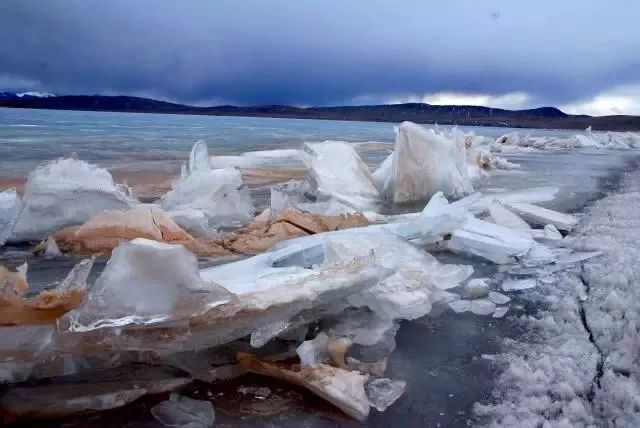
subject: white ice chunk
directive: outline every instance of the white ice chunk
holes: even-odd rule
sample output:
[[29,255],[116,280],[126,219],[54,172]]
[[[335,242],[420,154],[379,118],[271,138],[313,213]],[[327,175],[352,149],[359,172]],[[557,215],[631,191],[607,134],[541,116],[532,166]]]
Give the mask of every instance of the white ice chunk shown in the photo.
[[300,154],[298,149],[272,149],[274,150],[251,151],[243,153],[240,155],[229,155],[211,156],[210,160],[213,168],[226,168],[230,167],[243,168],[253,168],[262,166],[285,165],[300,164]]
[[11,188],[0,192],[0,246],[4,244],[11,236],[15,225],[22,209],[22,201],[15,188]]
[[205,211],[197,209],[185,209],[181,210],[171,211],[167,213],[175,223],[191,235],[195,237],[211,238],[215,238],[218,234],[217,230],[209,226],[209,218],[205,212]]
[[[254,211],[248,189],[242,187],[242,179],[240,171],[235,169],[222,169],[212,170],[201,167],[203,163],[197,163],[198,167],[193,171],[173,184],[173,188],[162,198],[161,206],[166,212],[179,211],[183,217],[185,212],[194,211],[201,211],[207,217],[209,228],[214,229],[221,227],[237,227],[248,223],[253,220]],[[187,226],[201,214],[193,214],[186,217],[188,221],[184,222]],[[180,217],[176,223],[180,224]]]
[[374,183],[373,178],[367,166],[362,160],[351,145],[343,142],[331,141],[320,143],[305,143],[300,155],[309,171],[310,177],[315,186],[318,193],[326,197],[334,198],[351,206],[364,209],[375,203],[380,199],[380,195]]
[[523,218],[531,222],[544,225],[550,224],[556,227],[557,229],[569,231],[576,225],[577,219],[573,215],[561,213],[553,210],[526,203],[510,203],[507,206]]
[[312,340],[308,340],[299,345],[296,351],[300,359],[301,365],[304,366],[314,365],[318,363],[329,362],[328,346],[329,338],[325,332],[321,332]]
[[488,278],[475,278],[468,281],[465,285],[463,289],[463,297],[472,299],[485,297],[489,294],[489,289]]
[[62,256],[62,254],[57,244],[55,239],[51,236],[50,236],[46,238],[45,249],[43,255],[46,258],[53,258]]
[[496,305],[492,301],[488,299],[478,299],[471,302],[470,311],[477,315],[489,315],[494,313],[496,309]]
[[563,238],[562,234],[559,231],[555,226],[551,224],[547,224],[544,228],[545,236],[547,239],[554,240],[562,240]]
[[201,280],[196,257],[180,245],[175,245],[140,238],[127,242],[122,242],[113,252],[110,260],[95,284],[90,290],[82,306],[67,314],[71,331],[87,331],[107,327],[116,327],[131,324],[151,324],[198,314],[228,301],[228,293],[216,284]]
[[211,163],[208,152],[208,147],[204,141],[199,141],[194,144],[190,153],[189,161],[186,172],[188,176],[198,170],[211,170]]
[[525,255],[532,247],[534,243],[528,233],[511,229],[471,217],[469,217],[462,229],[455,230],[447,244],[447,248],[452,251],[469,254],[484,258],[499,264],[510,263],[513,257]]
[[529,289],[536,287],[537,283],[536,279],[531,278],[525,279],[517,279],[509,278],[502,283],[502,290],[507,292],[512,291],[517,291]]
[[529,225],[517,215],[504,207],[504,205],[497,201],[495,201],[490,205],[489,210],[491,217],[496,224],[509,228],[513,229],[526,230],[531,229]]
[[161,402],[151,409],[152,415],[166,427],[195,428],[209,428],[213,427],[215,419],[215,414],[213,406],[211,402],[207,401],[196,400],[173,393],[172,393],[169,400]]
[[449,306],[454,312],[459,313],[466,312],[471,310],[471,304],[472,302],[468,300],[453,300],[448,303]]
[[73,158],[63,158],[41,165],[29,174],[24,195],[24,207],[14,228],[12,241],[38,240],[62,228],[83,223],[104,210],[128,210],[137,202],[128,195],[128,189],[114,183],[112,176],[107,170]]
[[429,130],[410,122],[403,122],[400,126],[398,131],[392,160],[391,175],[385,193],[386,197],[396,203],[400,203],[428,199],[435,194],[440,191],[448,195],[460,195],[473,190],[467,175],[466,164],[466,150],[464,142],[455,140],[433,130]]
[[507,303],[511,301],[511,298],[501,293],[494,291],[490,291],[488,295],[489,299],[494,303],[498,305],[502,305]]
[[503,318],[507,313],[509,311],[509,307],[508,306],[504,306],[502,307],[498,307],[493,314],[492,318]]
[[388,407],[401,397],[405,390],[406,386],[406,382],[402,380],[394,380],[386,378],[379,378],[368,382],[365,386],[366,394],[372,407],[381,412],[385,411]]

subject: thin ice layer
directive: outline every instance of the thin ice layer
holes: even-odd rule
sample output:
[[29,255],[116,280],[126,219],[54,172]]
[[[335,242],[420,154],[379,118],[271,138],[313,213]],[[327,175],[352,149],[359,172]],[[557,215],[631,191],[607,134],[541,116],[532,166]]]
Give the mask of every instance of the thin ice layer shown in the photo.
[[65,227],[81,224],[106,209],[124,210],[133,206],[137,202],[128,195],[128,190],[123,186],[115,184],[111,175],[107,170],[73,158],[61,158],[42,165],[29,174],[23,199],[24,207],[13,231],[12,241],[39,240],[56,231]]

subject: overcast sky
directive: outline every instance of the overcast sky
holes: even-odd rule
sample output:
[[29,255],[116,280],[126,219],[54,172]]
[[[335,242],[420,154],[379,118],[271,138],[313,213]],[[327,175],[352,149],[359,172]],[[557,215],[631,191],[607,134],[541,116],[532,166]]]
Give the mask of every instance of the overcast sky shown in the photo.
[[479,104],[508,108],[554,105],[573,113],[604,114],[640,114],[640,0],[441,0],[316,0],[60,0],[50,1],[0,0],[0,90],[38,90],[61,94],[129,94],[202,105],[227,103],[243,105],[262,104],[330,105],[419,101],[437,104]]

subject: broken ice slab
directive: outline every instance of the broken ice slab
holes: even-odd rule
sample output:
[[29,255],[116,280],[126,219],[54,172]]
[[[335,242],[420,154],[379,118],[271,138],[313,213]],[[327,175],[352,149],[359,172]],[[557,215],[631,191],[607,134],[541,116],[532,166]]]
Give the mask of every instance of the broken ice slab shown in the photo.
[[580,262],[596,257],[601,256],[603,253],[599,251],[592,252],[576,252],[558,257],[556,261],[556,264],[560,265],[576,263]]
[[475,278],[468,281],[464,286],[462,294],[463,294],[463,297],[471,299],[486,297],[489,293],[489,289],[488,278]]
[[453,300],[448,303],[449,306],[454,312],[459,313],[466,312],[471,310],[471,301],[469,300]]
[[251,372],[262,375],[276,378],[305,388],[334,405],[351,417],[359,421],[365,420],[369,413],[370,404],[365,391],[365,386],[368,376],[323,364],[317,364],[312,366],[300,367],[297,371],[295,367],[288,368],[264,361],[251,354],[238,353],[238,360],[242,366]]
[[365,387],[367,395],[372,407],[381,412],[383,412],[399,398],[401,397],[405,390],[406,386],[406,382],[402,380],[394,380],[386,378],[378,378],[368,382]]
[[507,292],[510,291],[517,291],[529,289],[536,287],[537,283],[536,279],[531,278],[525,279],[517,279],[509,278],[502,283],[502,290]]
[[561,230],[570,231],[577,223],[576,217],[572,215],[562,213],[528,203],[510,203],[506,206],[526,220],[537,224],[544,225],[550,224]]
[[465,253],[487,259],[498,264],[503,264],[512,262],[514,257],[523,256],[528,253],[533,246],[534,242],[526,231],[518,231],[481,220],[475,218],[470,216],[462,228],[454,231],[449,241],[446,241],[446,246],[449,250],[460,253]]
[[502,307],[498,307],[493,314],[492,318],[503,318],[507,313],[509,311],[509,307],[508,306],[504,306]]
[[11,237],[15,225],[22,209],[22,201],[15,188],[11,188],[0,192],[0,246],[4,245],[7,240]]
[[10,387],[0,398],[0,413],[7,419],[12,420],[18,418],[54,418],[89,411],[100,411],[121,407],[147,394],[157,394],[177,389],[191,382],[189,378],[173,370],[162,367],[144,367],[134,366],[94,372],[86,376],[59,377],[52,383],[43,385]]
[[318,194],[326,198],[334,198],[355,208],[366,209],[376,204],[380,199],[380,195],[374,183],[373,178],[367,166],[355,151],[352,145],[344,142],[332,141],[327,141],[320,143],[305,143],[300,153],[303,161],[308,169],[312,184]]
[[496,306],[491,300],[487,299],[476,299],[471,301],[470,311],[477,315],[489,315],[495,312]]
[[325,363],[329,361],[328,347],[329,339],[326,333],[320,332],[314,339],[305,341],[295,349],[298,355],[302,366],[307,366],[314,365],[318,363]]
[[498,202],[504,205],[515,203],[537,203],[553,201],[559,192],[559,187],[539,187],[528,189],[499,193],[478,195],[474,201],[468,207],[472,213],[479,214],[488,211],[491,206],[494,202]]
[[215,419],[215,413],[212,403],[208,401],[196,400],[173,393],[172,393],[169,400],[161,402],[151,409],[151,414],[166,427],[197,428],[209,428],[213,427]]
[[65,227],[81,224],[106,209],[128,209],[138,202],[130,196],[128,190],[115,183],[111,175],[107,170],[73,158],[61,158],[42,165],[29,174],[23,200],[24,206],[14,228],[10,241],[40,240],[52,233]]
[[139,238],[132,241],[121,243],[113,252],[110,260],[80,308],[70,313],[66,317],[70,330],[79,332],[108,327],[120,327],[130,324],[152,324],[167,320],[192,317],[228,301],[229,293],[219,286],[202,280],[199,274],[197,258],[180,245],[172,245],[145,239]]
[[466,164],[466,148],[464,142],[455,140],[433,130],[424,128],[411,122],[404,122],[399,126],[389,172],[389,178],[383,180],[380,173],[376,181],[388,183],[384,190],[385,196],[395,203],[401,203],[428,199],[440,191],[448,195],[460,195],[472,191]]
[[501,293],[494,291],[490,291],[488,296],[490,300],[494,303],[498,305],[502,305],[507,303],[511,301],[511,298]]
[[523,220],[519,216],[508,209],[501,203],[495,200],[489,207],[489,212],[492,219],[496,224],[509,228],[519,230],[528,230],[532,228]]
[[390,184],[391,174],[393,162],[393,153],[388,155],[373,173],[372,176],[374,183],[380,194],[384,194],[385,189],[389,188]]

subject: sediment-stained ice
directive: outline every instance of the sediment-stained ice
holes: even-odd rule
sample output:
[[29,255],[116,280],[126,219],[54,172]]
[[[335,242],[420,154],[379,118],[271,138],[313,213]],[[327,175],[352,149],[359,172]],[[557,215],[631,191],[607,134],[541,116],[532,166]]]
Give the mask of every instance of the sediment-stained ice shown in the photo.
[[22,209],[22,201],[15,188],[11,188],[0,192],[0,247],[10,238],[13,233],[13,230]]
[[42,165],[29,174],[23,200],[24,206],[13,230],[11,241],[39,240],[62,228],[81,224],[104,210],[111,209],[122,210],[129,209],[137,203],[129,194],[129,190],[123,186],[116,184],[107,170],[74,158],[61,158]]

